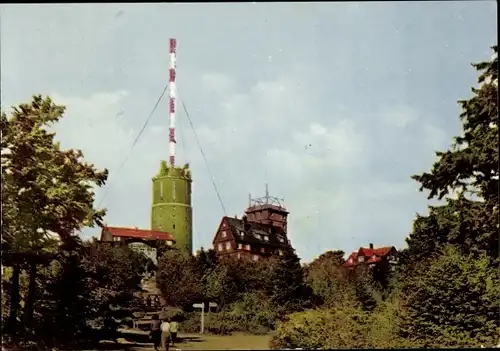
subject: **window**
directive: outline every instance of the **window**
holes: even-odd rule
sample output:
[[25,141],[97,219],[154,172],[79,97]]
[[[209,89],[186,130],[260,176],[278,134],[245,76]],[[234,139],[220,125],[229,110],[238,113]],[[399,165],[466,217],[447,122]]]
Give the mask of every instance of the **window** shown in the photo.
[[283,251],[282,250],[278,250],[279,255],[282,256],[283,255]]
[[240,234],[241,238],[242,237],[245,235],[244,231],[241,231]]
[[364,257],[363,256],[359,256],[358,258],[358,262],[364,262]]
[[253,255],[253,260],[256,261],[260,258],[259,257],[258,255]]
[[227,241],[229,242],[226,242],[226,250],[230,250],[231,248],[231,242]]
[[243,249],[243,245],[242,244],[238,244],[238,249],[241,249],[239,250]]
[[277,236],[279,241],[282,243],[284,243],[284,240],[282,236],[280,235]]
[[163,183],[161,180],[160,185],[160,199],[164,200],[163,199]]
[[241,255],[239,252],[237,255],[238,260],[239,259],[241,259]]
[[263,247],[260,249],[261,253],[265,253],[265,248]]
[[219,243],[218,246],[218,251],[222,251],[223,250],[223,246],[222,243]]
[[254,234],[255,237],[259,240],[261,240],[261,236],[258,234]]
[[173,181],[172,188],[172,199],[175,200],[176,198],[176,183],[177,182]]
[[222,238],[225,238],[227,235],[226,231],[222,231]]
[[264,235],[264,240],[267,241],[269,241],[269,237],[266,235],[265,237]]
[[250,250],[251,248],[250,244],[246,244],[245,247],[246,250]]

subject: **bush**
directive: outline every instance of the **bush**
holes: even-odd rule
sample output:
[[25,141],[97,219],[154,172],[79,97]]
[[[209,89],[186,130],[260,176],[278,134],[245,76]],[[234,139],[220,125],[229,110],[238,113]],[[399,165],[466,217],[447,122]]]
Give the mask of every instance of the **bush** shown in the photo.
[[367,314],[357,307],[346,307],[342,309],[311,310],[292,314],[287,321],[283,322],[279,325],[271,342],[271,348],[275,349],[284,348],[360,348],[366,345]]

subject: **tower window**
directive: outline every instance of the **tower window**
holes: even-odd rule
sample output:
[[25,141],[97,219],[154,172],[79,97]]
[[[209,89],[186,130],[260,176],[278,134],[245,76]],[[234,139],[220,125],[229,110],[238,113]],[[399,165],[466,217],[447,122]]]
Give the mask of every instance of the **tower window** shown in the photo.
[[172,184],[172,199],[175,200],[176,198],[176,184],[175,179]]
[[160,197],[163,201],[163,181],[161,181],[160,184]]
[[173,224],[173,229],[175,229],[175,224]]

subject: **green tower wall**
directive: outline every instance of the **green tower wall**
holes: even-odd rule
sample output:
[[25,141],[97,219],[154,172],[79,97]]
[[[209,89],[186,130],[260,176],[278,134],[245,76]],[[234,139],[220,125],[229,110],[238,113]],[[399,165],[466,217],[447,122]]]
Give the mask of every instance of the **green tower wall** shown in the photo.
[[171,233],[176,240],[175,247],[192,254],[192,217],[191,194],[191,186],[192,182],[191,175],[188,165],[182,167],[167,167],[166,161],[162,161],[160,171],[157,176],[153,178],[153,193],[151,219],[151,229]]

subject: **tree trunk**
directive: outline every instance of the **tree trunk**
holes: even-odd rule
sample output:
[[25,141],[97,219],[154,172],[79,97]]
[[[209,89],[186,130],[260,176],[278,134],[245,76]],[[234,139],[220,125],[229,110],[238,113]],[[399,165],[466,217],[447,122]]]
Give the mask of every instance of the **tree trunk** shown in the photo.
[[33,310],[34,304],[36,297],[36,286],[37,266],[36,262],[31,262],[30,264],[29,283],[29,287],[27,299],[24,311],[23,321],[26,326],[31,326],[33,319]]
[[11,289],[11,296],[9,316],[7,322],[6,329],[10,331],[14,330],[17,324],[17,316],[19,308],[20,302],[20,273],[21,269],[19,264],[15,263],[13,267],[13,273],[11,279],[12,284]]

